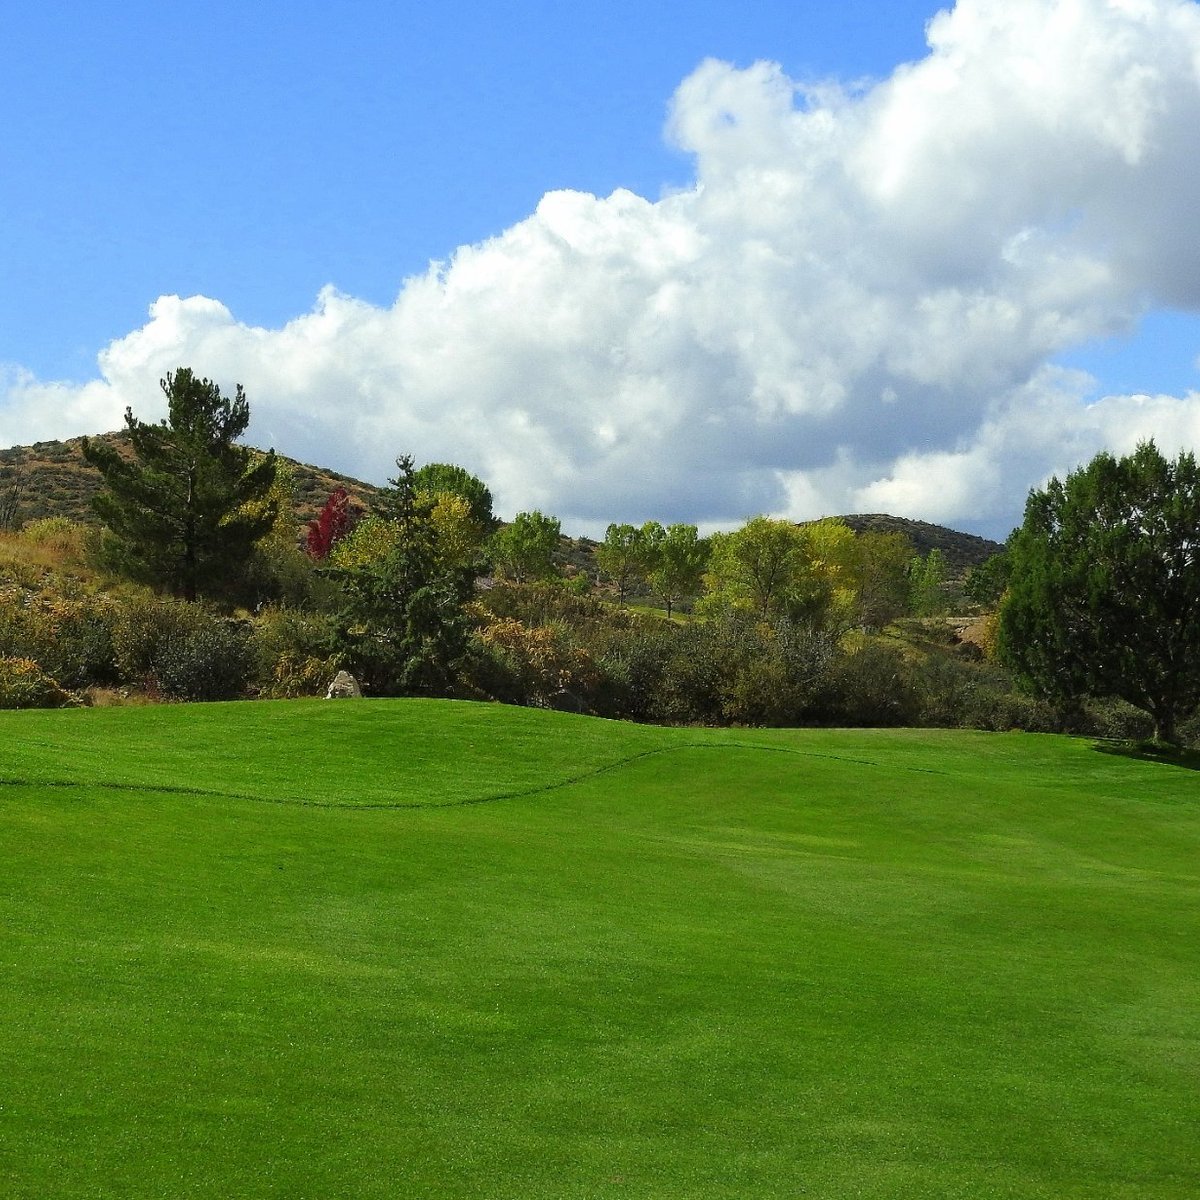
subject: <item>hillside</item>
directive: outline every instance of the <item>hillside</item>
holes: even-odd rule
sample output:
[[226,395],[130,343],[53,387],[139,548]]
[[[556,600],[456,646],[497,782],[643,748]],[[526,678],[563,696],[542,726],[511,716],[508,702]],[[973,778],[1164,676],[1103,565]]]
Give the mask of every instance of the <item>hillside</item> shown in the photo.
[[901,533],[907,537],[919,555],[925,556],[933,549],[939,549],[946,558],[952,576],[959,576],[1004,549],[1003,544],[975,535],[956,531],[940,525],[883,514],[853,514],[839,517],[856,532]]
[[[64,516],[74,520],[88,522],[94,520],[89,503],[101,488],[100,474],[84,460],[82,453],[83,437],[61,441],[47,441],[0,450],[0,495],[15,485],[18,495],[18,519],[25,521],[51,516]],[[277,455],[278,459],[290,467],[295,477],[295,508],[297,519],[303,523],[314,518],[331,492],[340,485],[368,507],[381,490],[376,486],[330,470],[302,463],[283,455]],[[96,436],[93,440],[109,442],[121,449],[128,445],[127,436],[120,431]]]
[[[77,521],[92,522],[90,502],[101,486],[100,475],[82,458],[82,437],[0,449],[0,501],[15,486],[17,493],[19,522],[51,516],[64,516]],[[907,536],[919,554],[924,555],[934,548],[942,550],[953,576],[958,576],[1004,548],[996,542],[935,524],[882,514],[859,514],[840,517],[855,531],[900,532]],[[311,521],[332,491],[339,485],[369,508],[382,488],[331,470],[277,455],[292,471],[296,480],[295,509],[297,518],[302,524]],[[589,538],[564,538],[561,561],[580,570],[595,571],[593,555],[597,544]],[[121,448],[128,440],[122,432],[112,432],[95,437]]]

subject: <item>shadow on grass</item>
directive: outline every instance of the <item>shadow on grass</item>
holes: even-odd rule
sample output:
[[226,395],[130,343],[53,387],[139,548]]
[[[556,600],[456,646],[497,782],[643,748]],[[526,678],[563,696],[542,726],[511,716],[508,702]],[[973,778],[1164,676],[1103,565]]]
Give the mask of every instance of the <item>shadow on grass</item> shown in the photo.
[[1200,771],[1200,751],[1172,747],[1150,741],[1129,742],[1111,741],[1095,743],[1094,749],[1101,753],[1142,761],[1157,763],[1189,770]]

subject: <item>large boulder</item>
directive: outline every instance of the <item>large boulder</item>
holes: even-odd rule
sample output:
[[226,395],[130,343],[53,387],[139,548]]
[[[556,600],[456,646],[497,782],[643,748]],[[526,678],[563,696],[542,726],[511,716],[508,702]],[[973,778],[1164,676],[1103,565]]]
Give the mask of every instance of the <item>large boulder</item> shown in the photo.
[[329,686],[326,699],[345,698],[362,698],[362,691],[357,681],[348,671],[340,670]]

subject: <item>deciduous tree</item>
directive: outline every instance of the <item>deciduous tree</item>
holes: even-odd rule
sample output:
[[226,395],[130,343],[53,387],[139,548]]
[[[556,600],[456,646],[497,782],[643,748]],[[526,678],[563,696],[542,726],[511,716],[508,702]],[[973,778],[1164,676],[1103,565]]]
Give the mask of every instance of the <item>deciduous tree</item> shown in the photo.
[[358,515],[351,505],[349,495],[344,487],[339,485],[330,494],[316,518],[308,523],[305,542],[308,556],[316,561],[323,561],[328,558],[335,545],[351,532]]
[[607,527],[604,541],[596,548],[595,557],[602,574],[613,580],[617,586],[619,603],[625,603],[631,581],[641,576],[645,558],[645,542],[643,531],[628,523],[611,523]]
[[554,573],[553,555],[558,546],[561,533],[559,520],[536,511],[517,513],[513,521],[503,527],[492,536],[489,547],[494,564],[498,571],[517,582],[522,582],[551,577]]
[[656,522],[649,522],[642,529],[649,583],[654,593],[663,603],[669,619],[675,605],[696,595],[700,589],[710,549],[707,540],[700,538],[696,526],[676,522],[665,528]]
[[490,490],[484,482],[461,466],[443,463],[428,463],[414,471],[413,484],[415,490],[433,496],[447,493],[462,497],[469,504],[472,517],[478,524],[485,535],[494,531],[496,524],[493,512],[493,498]]

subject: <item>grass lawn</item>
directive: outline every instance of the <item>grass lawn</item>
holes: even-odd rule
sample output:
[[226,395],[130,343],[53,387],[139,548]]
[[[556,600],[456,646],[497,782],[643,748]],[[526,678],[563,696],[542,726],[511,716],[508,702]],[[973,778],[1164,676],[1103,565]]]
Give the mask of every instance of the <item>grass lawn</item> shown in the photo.
[[412,701],[317,701],[0,714],[0,1197],[133,1197],[809,1198],[1194,1197],[1200,1194],[1200,773],[1099,752],[1086,740],[931,731],[674,731],[496,706]]

